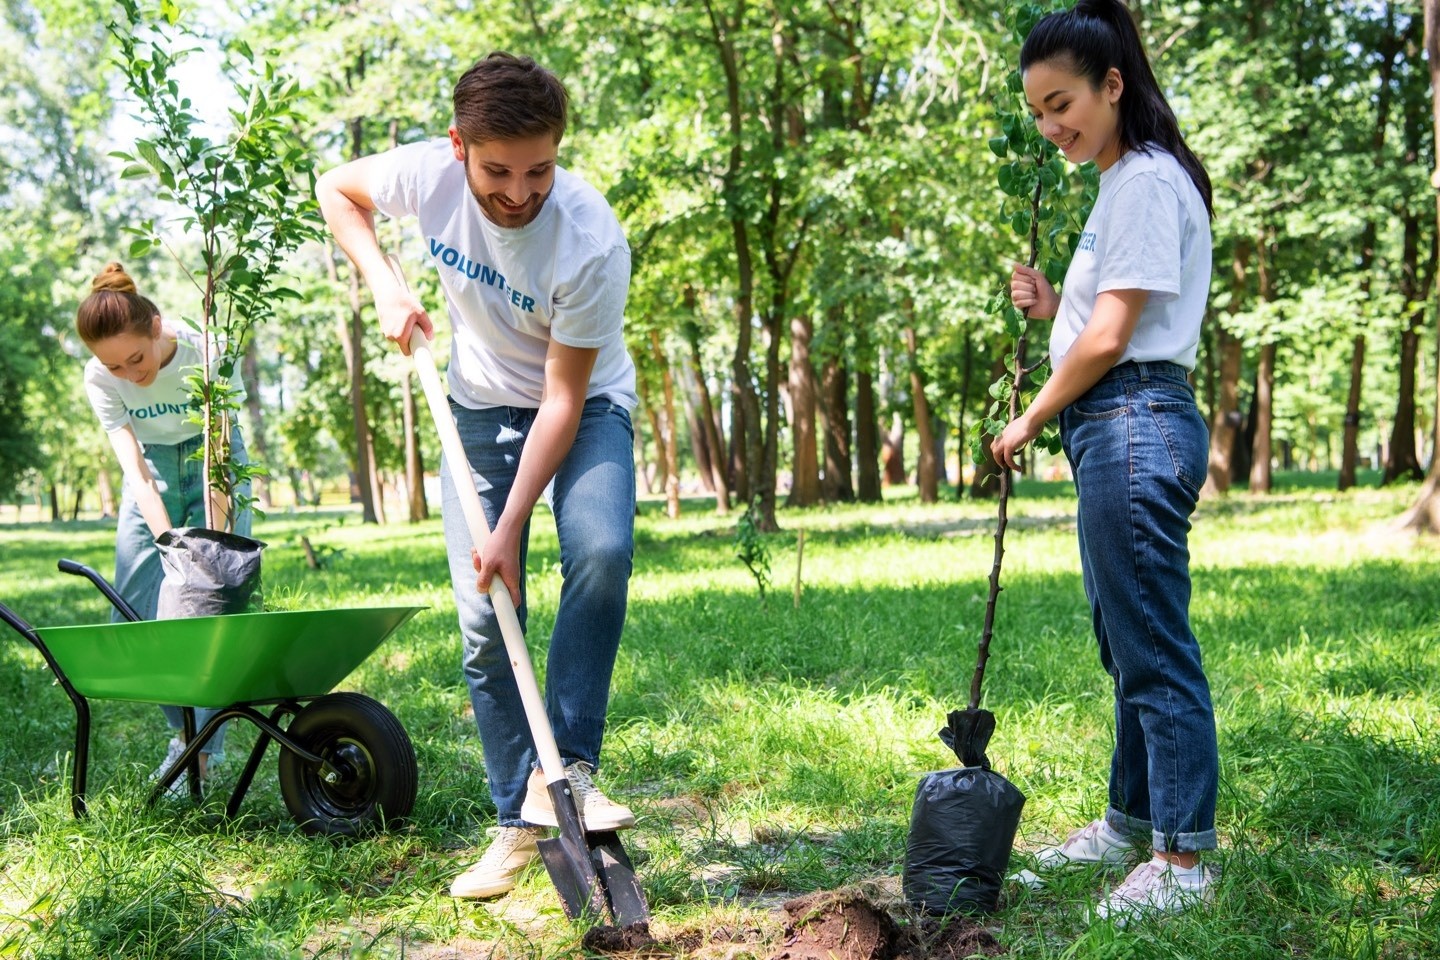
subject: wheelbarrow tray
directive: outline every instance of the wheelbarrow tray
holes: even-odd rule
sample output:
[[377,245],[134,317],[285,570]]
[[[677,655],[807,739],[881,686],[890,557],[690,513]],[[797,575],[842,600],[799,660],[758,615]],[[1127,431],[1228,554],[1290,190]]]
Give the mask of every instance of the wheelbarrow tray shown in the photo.
[[76,690],[87,698],[218,708],[240,703],[265,703],[318,697],[331,691],[387,637],[423,607],[405,606],[250,613],[208,617],[36,628]]

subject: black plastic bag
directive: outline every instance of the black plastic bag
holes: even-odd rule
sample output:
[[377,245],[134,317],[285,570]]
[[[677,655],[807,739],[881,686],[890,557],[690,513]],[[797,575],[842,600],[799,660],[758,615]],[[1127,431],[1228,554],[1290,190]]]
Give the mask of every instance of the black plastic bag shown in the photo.
[[[924,912],[938,915],[958,911],[995,912],[1025,799],[1024,795],[1004,777],[988,769],[988,763],[925,773],[917,788],[908,837],[902,887],[907,901]],[[960,710],[950,715],[951,726],[941,732],[942,739],[959,753],[964,750],[974,756],[975,744],[969,739],[957,738],[957,726],[964,718]],[[983,757],[984,742],[978,746]]]
[[261,552],[265,543],[231,533],[194,527],[169,530],[156,540],[165,573],[158,598],[157,619],[188,618],[260,611],[262,607]]

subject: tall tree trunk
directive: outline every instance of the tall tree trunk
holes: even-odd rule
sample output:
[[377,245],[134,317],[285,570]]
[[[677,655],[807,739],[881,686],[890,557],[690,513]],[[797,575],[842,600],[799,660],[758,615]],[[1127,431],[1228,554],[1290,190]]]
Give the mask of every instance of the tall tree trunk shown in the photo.
[[[1220,357],[1217,399],[1212,420],[1208,475],[1201,494],[1210,497],[1228,491],[1231,480],[1231,470],[1236,433],[1241,421],[1238,402],[1238,387],[1243,351],[1243,343],[1220,326],[1216,334]],[[1251,250],[1246,241],[1237,241],[1232,259],[1232,292],[1230,312],[1237,313],[1242,309],[1246,285],[1246,276]]]
[[[1423,477],[1415,442],[1416,426],[1416,380],[1420,333],[1425,311],[1422,305],[1412,311],[1402,331],[1398,369],[1399,386],[1387,457],[1384,468],[1383,485],[1399,479],[1419,480]],[[1414,214],[1405,216],[1404,228],[1402,274],[1400,287],[1402,296],[1407,306],[1419,299],[1419,220]]]
[[408,500],[408,519],[412,524],[429,518],[428,505],[424,487],[424,467],[418,437],[418,411],[411,372],[407,371],[402,378],[402,414],[405,437],[405,471]]
[[840,358],[832,356],[826,360],[822,381],[821,417],[823,426],[825,450],[825,470],[822,486],[822,492],[826,503],[852,502],[855,498],[851,460],[851,428],[848,409],[848,370]]
[[924,375],[919,364],[915,330],[908,326],[903,333],[908,362],[910,389],[919,445],[917,475],[917,483],[920,501],[924,503],[938,503],[938,471],[932,417],[925,391],[926,385]]
[[698,398],[695,394],[694,373],[688,357],[682,356],[680,362],[679,395],[690,441],[692,456],[695,462],[699,481],[704,492],[713,496],[717,492],[714,477],[714,460],[707,431],[700,418]]
[[[716,512],[722,516],[728,514],[731,501],[727,455],[718,413],[714,408],[704,374],[698,324],[686,323],[685,334],[690,350],[690,364],[695,391],[699,407],[698,413],[711,455],[710,472],[716,496]],[[686,302],[693,312],[695,301],[694,289],[687,287]]]
[[962,497],[966,486],[965,473],[965,466],[968,461],[970,448],[966,420],[966,406],[972,383],[974,360],[974,346],[968,327],[966,331],[959,396],[960,401],[957,407],[957,435],[959,439],[958,470],[955,485],[956,497]]
[[818,404],[816,378],[810,352],[813,335],[813,320],[808,312],[801,312],[791,320],[791,349],[789,367],[789,382],[792,405],[793,482],[787,501],[788,506],[805,507],[819,504],[822,498],[816,428]]
[[859,501],[863,503],[877,503],[882,501],[881,473],[879,468],[880,454],[879,431],[873,375],[869,370],[863,368],[856,372],[856,430],[857,492]]
[[663,462],[668,516],[672,519],[678,519],[681,513],[678,455],[678,436],[676,421],[673,379],[668,359],[662,348],[659,332],[653,328],[650,332],[651,354],[661,376],[665,437]]
[[1263,344],[1260,354],[1255,396],[1253,401],[1256,418],[1256,429],[1252,444],[1252,453],[1249,480],[1249,488],[1252,493],[1270,493],[1272,488],[1271,462],[1273,457],[1272,432],[1273,407],[1272,403],[1277,346],[1273,341]]
[[[1366,335],[1362,330],[1353,340],[1349,387],[1343,427],[1342,453],[1338,487],[1342,491],[1355,486],[1359,451],[1358,444],[1361,419],[1361,401]],[[1376,121],[1370,144],[1371,154],[1377,165],[1384,163],[1385,143],[1394,90],[1392,82],[1397,56],[1402,50],[1400,39],[1393,29],[1394,3],[1387,7],[1387,19],[1392,27],[1385,31],[1378,50],[1380,60],[1378,81],[1375,87]],[[1376,248],[1377,224],[1373,215],[1367,222],[1362,233],[1358,269],[1361,276],[1362,295],[1367,304],[1370,298],[1372,282],[1371,272]]]
[[[348,317],[340,317],[337,328],[349,374],[352,423],[355,436],[353,450],[353,477],[357,498],[362,506],[363,523],[378,523],[378,518],[371,483],[373,473],[371,435],[364,398],[363,351],[363,329],[358,274],[352,263],[349,273],[349,292]],[[327,241],[328,263],[332,281],[339,284],[338,270],[333,245]]]
[[[645,458],[643,441],[638,442],[641,455],[642,472],[645,473],[647,492],[654,493],[658,486],[660,490],[664,491],[665,464],[668,458],[665,432],[655,405],[652,401],[652,395],[647,378],[642,375],[636,377],[637,393],[648,422],[655,449],[655,454],[653,462]],[[640,435],[637,430],[637,442]]]
[[754,266],[748,231],[748,213],[737,200],[745,170],[745,150],[739,69],[734,37],[744,10],[739,10],[734,24],[720,15],[711,0],[706,0],[705,7],[711,26],[711,36],[725,76],[730,142],[724,178],[727,216],[735,249],[737,290],[735,304],[737,339],[732,368],[734,397],[731,438],[735,455],[735,489],[749,510],[760,491],[762,445],[760,409],[750,365],[754,308]]
[[[250,458],[252,462],[268,466],[271,462],[263,406],[260,399],[261,386],[256,337],[251,336],[242,359],[242,375],[246,388],[246,405],[254,432],[249,439],[248,449],[254,451],[256,456]],[[264,476],[256,476],[252,482],[252,494],[263,511],[272,507],[269,479]]]
[[1352,346],[1349,389],[1347,397],[1346,412],[1343,422],[1343,444],[1338,489],[1342,491],[1352,488],[1357,483],[1358,443],[1361,415],[1361,393],[1366,342],[1364,333],[1355,335]]
[[[1272,485],[1272,459],[1273,395],[1277,346],[1272,339],[1262,345],[1252,406],[1254,428],[1250,449],[1249,490],[1254,493],[1270,493]],[[1274,302],[1275,291],[1271,259],[1274,249],[1274,232],[1270,229],[1257,245],[1257,264],[1260,299],[1264,302]]]
[[881,459],[884,483],[888,485],[896,486],[905,484],[909,478],[904,463],[904,441],[905,427],[902,415],[897,411],[892,411],[890,429],[883,432],[882,437]]

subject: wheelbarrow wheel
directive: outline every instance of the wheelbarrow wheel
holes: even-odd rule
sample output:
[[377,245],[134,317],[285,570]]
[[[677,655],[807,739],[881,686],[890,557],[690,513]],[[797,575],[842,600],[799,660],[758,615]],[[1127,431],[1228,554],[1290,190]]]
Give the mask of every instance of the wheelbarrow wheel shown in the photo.
[[289,750],[282,750],[279,762],[279,786],[288,810],[306,832],[353,835],[404,819],[411,812],[419,783],[414,749],[402,725],[384,705],[366,695],[336,692],[312,701],[298,713],[286,731],[298,745],[326,760],[330,769],[316,766]]

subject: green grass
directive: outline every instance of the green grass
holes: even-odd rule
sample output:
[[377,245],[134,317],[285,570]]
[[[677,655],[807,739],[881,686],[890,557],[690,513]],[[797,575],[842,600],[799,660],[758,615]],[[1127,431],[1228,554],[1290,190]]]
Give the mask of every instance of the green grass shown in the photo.
[[[770,909],[788,896],[875,879],[897,885],[917,776],[955,762],[935,735],[948,710],[965,705],[992,555],[993,504],[964,501],[925,507],[901,495],[880,506],[785,512],[771,543],[774,587],[762,606],[749,572],[734,558],[733,524],[694,500],[678,522],[647,501],[641,510],[629,621],[616,672],[602,783],[642,815],[627,844],[638,862],[660,933],[700,956],[769,956],[780,928]],[[218,787],[199,811],[179,802],[145,810],[145,773],[163,756],[166,733],[153,706],[97,702],[89,819],[70,818],[66,778],[75,716],[37,653],[9,630],[0,639],[0,957],[579,957],[579,932],[565,921],[542,869],[491,906],[454,902],[445,894],[450,877],[477,854],[494,814],[459,669],[459,648],[438,522],[364,529],[352,515],[274,515],[262,522],[268,594],[289,609],[405,602],[430,605],[340,685],[381,699],[401,718],[417,747],[422,783],[413,823],[401,832],[346,842],[305,836],[288,820],[269,761],[236,820],[223,819],[223,795],[255,735],[235,725]],[[1365,488],[1338,495],[1308,477],[1282,476],[1275,497],[1239,495],[1202,507],[1192,538],[1195,630],[1202,639],[1218,712],[1222,765],[1218,903],[1211,909],[1122,932],[1087,925],[1086,910],[1117,875],[1081,870],[1034,894],[1010,886],[989,926],[1014,957],[1424,958],[1440,952],[1440,545],[1396,536],[1386,527],[1415,491]],[[1110,744],[1111,694],[1093,651],[1073,540],[1073,505],[1066,484],[1026,484],[1015,503],[986,702],[1000,720],[991,759],[1029,797],[1017,845],[1032,850],[1101,811]],[[37,625],[97,622],[107,613],[90,585],[54,571],[61,555],[110,570],[112,528],[99,522],[0,526],[0,601]],[[529,556],[532,648],[540,664],[560,585],[553,525],[541,512]],[[298,544],[303,534],[329,559],[324,570],[308,571]],[[802,604],[792,606],[797,539],[805,530]],[[750,943],[711,943],[750,929]]]

